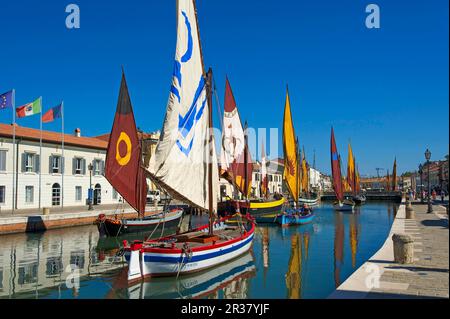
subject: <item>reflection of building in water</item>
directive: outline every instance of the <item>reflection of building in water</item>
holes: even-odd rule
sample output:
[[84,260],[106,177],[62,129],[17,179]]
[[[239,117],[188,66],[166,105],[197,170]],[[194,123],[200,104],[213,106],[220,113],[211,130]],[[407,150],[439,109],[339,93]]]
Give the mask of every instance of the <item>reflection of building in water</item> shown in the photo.
[[350,243],[352,259],[352,268],[355,268],[356,264],[356,257],[358,245],[359,234],[358,227],[359,227],[358,222],[358,215],[353,213],[350,217],[350,228],[349,232],[350,238]]
[[340,276],[340,271],[343,264],[344,252],[343,248],[344,244],[344,226],[342,218],[343,218],[342,213],[336,213],[335,216],[336,221],[335,222],[335,227],[334,250],[334,275],[335,285],[336,289],[341,283]]
[[52,230],[39,234],[25,234],[3,235],[0,247],[0,297],[13,296],[13,295],[31,293],[37,297],[39,296],[39,291],[46,288],[55,287],[66,289],[66,278],[71,274],[70,265],[78,267],[80,276],[95,276],[100,273],[122,267],[122,263],[116,262],[114,255],[105,257],[101,262],[97,257],[96,247],[98,240],[98,232],[96,228],[91,226]]
[[298,234],[296,234],[291,236],[291,251],[290,258],[288,266],[288,270],[286,274],[286,284],[288,292],[288,299],[297,299],[301,298],[301,285],[302,257],[302,237]]

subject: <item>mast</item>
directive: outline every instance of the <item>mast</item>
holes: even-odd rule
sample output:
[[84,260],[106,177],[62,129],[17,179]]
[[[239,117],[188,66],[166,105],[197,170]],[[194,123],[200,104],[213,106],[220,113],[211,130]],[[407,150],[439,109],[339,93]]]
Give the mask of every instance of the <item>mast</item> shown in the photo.
[[247,121],[245,121],[244,136],[244,184],[245,182],[244,189],[244,197],[248,203],[249,184],[248,181],[248,145],[247,126]]
[[208,188],[209,210],[209,235],[212,236],[213,234],[213,181],[212,177],[213,161],[213,150],[214,152],[213,143],[213,133],[212,126],[213,128],[212,119],[212,70],[210,67],[207,73],[207,97],[209,109],[208,112],[209,142],[209,148],[208,171]]

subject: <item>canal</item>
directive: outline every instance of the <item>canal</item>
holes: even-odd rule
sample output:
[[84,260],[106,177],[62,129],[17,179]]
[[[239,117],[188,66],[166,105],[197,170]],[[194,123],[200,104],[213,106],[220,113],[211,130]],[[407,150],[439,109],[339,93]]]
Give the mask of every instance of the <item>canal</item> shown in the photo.
[[[322,204],[315,209],[316,217],[312,224],[285,228],[257,225],[253,247],[250,252],[230,262],[197,274],[176,278],[158,278],[128,287],[125,278],[125,265],[121,257],[116,257],[122,239],[100,239],[95,225],[53,230],[37,234],[17,234],[0,236],[0,298],[141,298],[325,298],[381,247],[389,232],[399,204],[392,202],[368,202],[364,206],[357,208],[354,214],[335,212],[329,203]],[[202,223],[205,217],[193,216],[192,224]]]

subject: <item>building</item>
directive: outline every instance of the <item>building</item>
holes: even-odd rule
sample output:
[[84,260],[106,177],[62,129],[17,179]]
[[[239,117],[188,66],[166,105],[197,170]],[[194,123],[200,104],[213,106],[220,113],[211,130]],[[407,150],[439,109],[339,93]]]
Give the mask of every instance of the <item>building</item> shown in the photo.
[[13,125],[0,124],[0,208],[4,210],[11,210],[14,202],[14,209],[72,206],[87,206],[88,192],[91,185],[93,189],[93,205],[118,203],[120,196],[103,176],[106,152],[108,141],[101,137],[82,137],[80,129],[76,129],[74,134],[64,134],[64,159],[62,151],[62,134],[48,131],[42,131],[42,147],[40,151],[40,141],[41,131],[37,129],[27,128],[16,125],[16,151],[13,155]]

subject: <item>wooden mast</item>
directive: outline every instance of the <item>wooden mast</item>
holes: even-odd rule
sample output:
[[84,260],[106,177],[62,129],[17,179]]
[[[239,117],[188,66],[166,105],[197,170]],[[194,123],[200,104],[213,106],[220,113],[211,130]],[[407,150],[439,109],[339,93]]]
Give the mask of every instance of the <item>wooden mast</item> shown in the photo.
[[209,210],[209,235],[213,236],[213,195],[214,197],[213,190],[213,184],[212,186],[213,180],[212,176],[213,162],[213,150],[214,152],[213,143],[213,131],[212,126],[213,128],[212,119],[212,70],[210,67],[207,74],[207,96],[209,107],[208,114],[209,120],[208,118],[209,136],[209,147],[208,170],[208,188]]

